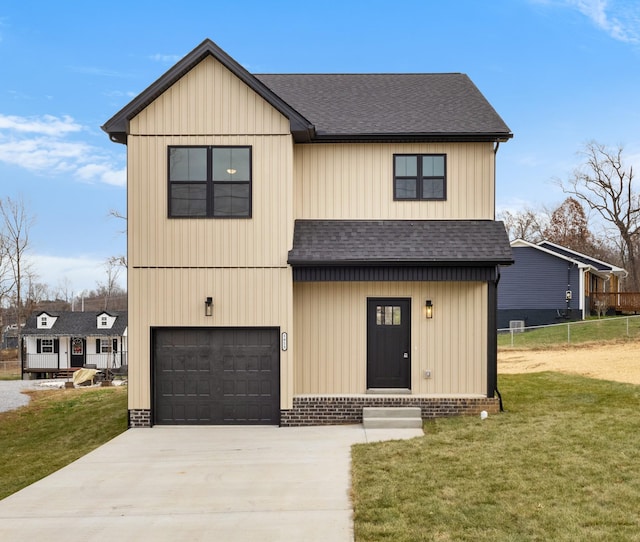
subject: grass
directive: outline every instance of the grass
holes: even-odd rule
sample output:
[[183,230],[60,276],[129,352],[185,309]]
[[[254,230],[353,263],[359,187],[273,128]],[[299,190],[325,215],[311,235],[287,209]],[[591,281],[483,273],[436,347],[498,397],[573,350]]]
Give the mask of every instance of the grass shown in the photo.
[[506,411],[482,421],[477,416],[425,421],[425,438],[354,446],[352,467],[356,541],[569,541],[586,540],[615,541],[640,540],[640,387],[554,373],[538,373],[525,375],[502,375],[499,382]]
[[522,333],[503,332],[498,334],[498,347],[504,349],[512,347],[519,348],[537,348],[554,347],[559,345],[588,343],[617,340],[637,340],[640,336],[640,316],[624,317],[593,319],[530,329]]
[[0,500],[76,460],[127,429],[127,392],[125,386],[104,388],[52,390],[31,392],[30,404],[17,410],[0,413]]

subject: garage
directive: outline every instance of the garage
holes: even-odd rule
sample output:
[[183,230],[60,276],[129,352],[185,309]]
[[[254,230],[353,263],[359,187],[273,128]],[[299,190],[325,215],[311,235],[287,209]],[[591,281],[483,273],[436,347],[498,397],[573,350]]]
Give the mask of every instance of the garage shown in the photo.
[[152,338],[153,342],[154,412],[154,423],[180,425],[265,424],[280,424],[279,330],[272,328],[160,328],[153,331]]

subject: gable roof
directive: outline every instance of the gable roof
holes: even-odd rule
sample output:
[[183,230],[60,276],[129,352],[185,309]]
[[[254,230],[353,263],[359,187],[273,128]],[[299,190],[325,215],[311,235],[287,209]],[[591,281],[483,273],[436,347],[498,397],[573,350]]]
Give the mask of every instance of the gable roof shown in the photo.
[[566,247],[544,240],[538,243],[539,246],[568,257],[588,265],[600,271],[606,271],[625,278],[628,274],[626,270],[614,265],[597,259]]
[[566,261],[585,271],[604,277],[608,276],[610,273],[619,276],[624,277],[628,274],[624,269],[600,261],[589,257],[585,255],[546,241],[542,241],[536,244],[520,239],[510,242],[512,248],[529,248]]
[[129,130],[129,121],[188,72],[200,63],[206,56],[212,56],[269,103],[282,114],[289,119],[292,133],[297,140],[304,141],[309,139],[313,130],[311,123],[281,99],[209,39],[205,39],[201,44],[183,58],[104,124],[101,128],[108,133],[112,141],[125,144]]
[[458,73],[440,74],[269,74],[253,75],[210,40],[206,39],[198,46],[104,124],[102,128],[115,142],[126,143],[129,127],[129,121],[207,56],[212,56],[286,117],[290,122],[291,132],[296,142],[323,141],[506,141],[514,135],[486,99],[466,75]]
[[503,222],[486,220],[295,220],[293,247],[289,254],[288,263],[294,266],[343,265],[460,265],[480,265],[491,266],[512,264],[513,258]]
[[[127,312],[105,311],[75,312],[63,312],[45,312],[50,316],[56,316],[57,320],[51,329],[37,328],[37,317],[44,313],[39,313],[28,318],[22,332],[23,335],[53,336],[78,336],[82,337],[91,336],[122,336],[127,327]],[[97,328],[97,321],[98,316],[106,313],[117,318],[111,328]]]
[[407,139],[506,140],[512,136],[508,127],[468,77],[460,73],[402,74],[257,74],[257,78],[315,124],[316,140],[337,140],[358,138],[385,139],[390,137]]

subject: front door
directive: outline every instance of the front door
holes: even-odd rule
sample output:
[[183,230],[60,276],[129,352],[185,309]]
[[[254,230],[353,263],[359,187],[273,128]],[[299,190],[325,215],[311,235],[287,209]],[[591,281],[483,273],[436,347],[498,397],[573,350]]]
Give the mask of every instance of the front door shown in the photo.
[[406,298],[368,298],[367,303],[367,389],[387,388],[410,389],[410,384],[411,351],[410,324],[411,300]]
[[73,337],[71,340],[71,367],[83,367],[85,363],[85,351],[86,343],[84,338],[77,337]]

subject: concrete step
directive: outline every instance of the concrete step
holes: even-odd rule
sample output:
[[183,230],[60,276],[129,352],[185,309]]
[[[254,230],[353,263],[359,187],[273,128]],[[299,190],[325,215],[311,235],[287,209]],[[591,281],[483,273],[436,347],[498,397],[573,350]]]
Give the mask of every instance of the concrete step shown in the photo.
[[363,425],[365,429],[389,429],[412,428],[422,428],[422,420],[414,418],[403,418],[395,417],[393,418],[371,418],[363,419]]
[[422,428],[421,409],[418,407],[363,407],[363,426],[370,429],[377,428]]

